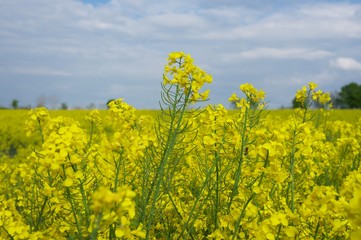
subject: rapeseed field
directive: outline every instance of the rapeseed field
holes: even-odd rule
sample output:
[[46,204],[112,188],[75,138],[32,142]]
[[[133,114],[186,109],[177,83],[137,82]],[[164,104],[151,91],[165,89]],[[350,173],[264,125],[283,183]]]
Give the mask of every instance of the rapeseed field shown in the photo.
[[[361,173],[360,168],[361,118],[357,117],[358,112],[343,112],[332,110],[329,95],[318,89],[316,84],[311,82],[295,93],[301,108],[293,110],[267,111],[266,94],[249,83],[241,84],[239,93],[232,94],[229,99],[238,109],[230,111],[221,105],[209,105],[201,109],[192,108],[193,104],[206,101],[210,94],[209,90],[202,90],[213,81],[211,76],[195,65],[190,55],[179,52],[170,54],[164,70],[161,99],[161,110],[149,113],[136,110],[122,99],[111,100],[108,111],[50,111],[45,108],[36,108],[29,111],[0,110],[0,180],[0,239],[275,239],[361,239]],[[311,109],[312,103],[317,103],[322,109]]]

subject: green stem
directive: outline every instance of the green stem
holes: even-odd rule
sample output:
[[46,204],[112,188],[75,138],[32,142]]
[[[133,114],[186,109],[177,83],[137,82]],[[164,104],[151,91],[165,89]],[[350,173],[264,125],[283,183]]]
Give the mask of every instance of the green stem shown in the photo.
[[84,189],[83,182],[80,182],[80,191],[82,196],[83,206],[84,204],[85,215],[86,227],[87,229],[90,225],[90,213],[89,206],[87,201],[86,194]]
[[[82,232],[80,224],[78,220],[77,212],[75,207],[74,204],[72,196],[70,192],[69,187],[66,187],[67,200],[68,200],[71,206],[72,211],[76,225],[76,226],[80,239],[82,239]],[[64,179],[66,179],[66,174],[64,164],[62,167],[64,175]]]
[[88,147],[89,149],[92,143],[93,134],[94,128],[94,122],[93,121],[91,122],[90,133],[88,145]]
[[349,143],[342,152],[342,154],[339,159],[339,161],[336,168],[333,172],[332,176],[332,180],[331,180],[330,184],[333,184],[336,188],[336,183],[338,182],[337,179],[338,179],[337,174],[340,168],[342,163],[346,156],[349,148],[350,148],[350,147]]
[[82,239],[82,232],[80,224],[78,220],[77,214],[76,211],[74,204],[73,199],[70,192],[69,187],[66,187],[66,191],[68,200],[70,202],[73,215],[75,220],[76,226],[80,239]]
[[215,226],[215,230],[218,229],[218,214],[220,202],[219,189],[219,159],[218,152],[215,152],[216,170],[216,190],[215,203],[214,220]]
[[[87,229],[90,225],[90,211],[89,206],[87,202],[87,198],[83,183],[79,178],[79,184],[80,192],[82,196],[82,200],[84,208],[85,214],[86,227]],[[76,165],[72,165],[72,168],[75,173],[76,171],[77,173],[78,169]],[[70,162],[70,159],[69,160]]]
[[97,217],[94,222],[95,225],[90,236],[90,240],[96,240],[97,238],[98,233],[99,229],[99,222],[101,221],[102,217],[102,212],[100,212],[97,216]]
[[294,163],[295,165],[295,154],[296,148],[295,150],[296,140],[296,128],[293,132],[292,148],[290,156],[290,168],[289,168],[291,180],[290,186],[291,190],[291,211],[294,212],[295,210],[294,198],[295,184]]
[[246,132],[247,130],[248,114],[249,110],[247,107],[246,109],[243,124],[242,130],[241,135],[242,133],[241,146],[241,150],[239,158],[238,165],[235,175],[235,178],[231,195],[229,198],[228,207],[228,211],[229,211],[234,198],[238,193],[239,182],[241,177],[242,168],[244,153],[245,148],[247,144],[247,142],[248,136]]
[[[202,196],[203,191],[204,191],[209,184],[210,179],[215,169],[218,162],[218,158],[217,160],[216,158],[211,167],[207,172],[203,184],[195,201],[188,216],[187,222],[183,225],[181,234],[180,235],[178,239],[180,239],[183,235],[186,229],[188,229],[190,225],[192,229],[193,227],[194,222],[196,221],[198,217],[199,211],[198,212],[194,214],[196,208]],[[202,207],[207,200],[210,195],[211,195],[212,191],[209,191],[208,195],[207,196],[200,205],[200,209]],[[223,138],[221,143],[217,151],[218,152],[219,152],[223,144],[224,138]],[[188,236],[186,235],[183,237],[185,238]],[[195,215],[194,217],[192,216]]]
[[43,133],[40,119],[37,119],[38,123],[40,136],[41,138],[42,144],[44,144],[44,142],[45,142]]
[[251,196],[249,197],[244,205],[241,213],[238,219],[237,220],[235,227],[235,229],[234,233],[232,237],[232,239],[236,239],[238,232],[239,227],[242,220],[246,212],[246,209],[248,205],[251,201],[256,195],[257,194],[253,192]]
[[317,239],[318,232],[320,225],[320,224],[318,221],[316,228],[313,238],[316,239]]
[[9,239],[14,240],[14,239],[11,235],[4,227],[5,226],[1,226],[1,229],[2,227],[7,234],[9,238]]
[[[122,153],[124,152],[120,151],[118,160],[115,161],[116,173],[115,171],[114,187],[113,192],[116,192],[117,190],[118,184],[118,180],[120,172],[120,170],[122,159]],[[125,177],[125,171],[124,173],[124,179]]]
[[37,219],[36,224],[34,228],[34,230],[35,232],[39,230],[39,226],[42,220],[43,215],[45,207],[48,201],[48,197],[46,196],[42,205],[41,208],[40,212]]
[[276,240],[280,239],[280,235],[282,227],[282,224],[279,224],[278,230],[277,233]]
[[[155,206],[160,193],[160,185],[161,185],[167,163],[171,153],[174,148],[178,136],[182,121],[191,92],[190,90],[185,96],[184,102],[178,110],[177,104],[181,99],[183,94],[182,94],[179,86],[177,84],[174,99],[174,101],[171,107],[170,114],[171,118],[168,133],[167,139],[165,144],[160,164],[157,169],[154,181],[153,180],[151,192],[155,186],[155,188],[152,200],[148,222],[146,230],[146,239],[149,239],[149,234],[151,226],[155,213]],[[146,202],[147,206],[149,201]]]

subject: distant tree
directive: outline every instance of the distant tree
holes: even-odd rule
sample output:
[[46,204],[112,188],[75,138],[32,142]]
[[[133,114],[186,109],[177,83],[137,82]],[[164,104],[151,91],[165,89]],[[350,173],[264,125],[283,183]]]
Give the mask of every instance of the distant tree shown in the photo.
[[98,109],[106,109],[107,107],[108,106],[103,103],[98,103]]
[[66,103],[62,102],[60,108],[62,110],[67,110],[68,109],[68,105]]
[[59,101],[59,100],[57,96],[53,95],[54,96],[47,97],[47,99],[49,103],[51,109],[56,109],[58,105]]
[[58,107],[59,100],[57,96],[53,95],[53,96],[40,95],[42,96],[37,97],[36,102],[36,107],[46,107],[52,109],[57,109]]
[[296,97],[294,97],[292,101],[292,107],[293,109],[297,108],[301,108],[302,107],[302,103],[298,102],[297,100],[296,102]]
[[332,92],[330,95],[333,108],[339,108],[342,106],[339,106],[339,103],[337,99],[339,95],[339,92],[335,91],[336,92]]
[[90,109],[95,109],[96,107],[95,103],[91,103],[85,108]]
[[334,102],[334,105],[338,106],[340,108],[348,108],[352,109],[357,108],[361,108],[361,85],[353,82],[342,87],[340,92],[336,95]]
[[42,95],[42,96],[37,97],[36,102],[36,107],[45,107],[46,103],[47,103],[47,99],[46,96]]
[[19,106],[18,107],[19,101],[20,100],[14,99],[13,98],[11,105],[13,109],[17,109]]

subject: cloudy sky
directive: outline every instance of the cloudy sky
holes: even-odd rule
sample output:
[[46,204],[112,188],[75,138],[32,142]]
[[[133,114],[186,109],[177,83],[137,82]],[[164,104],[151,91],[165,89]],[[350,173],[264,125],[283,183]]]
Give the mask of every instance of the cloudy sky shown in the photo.
[[322,90],[336,92],[344,85],[353,81],[361,84],[361,1],[324,1],[304,0],[300,1],[238,0],[184,0],[180,1],[158,0],[31,0],[0,0],[0,105],[10,107],[12,99],[18,99],[20,105],[35,105],[40,101],[46,101],[48,107],[59,106],[63,101],[70,107],[86,107],[92,103],[98,106],[113,98],[124,98],[126,102],[140,109],[157,108],[160,96],[163,67],[170,51],[183,51],[192,55],[196,64],[213,76],[213,83],[208,86],[211,90],[209,103],[216,104],[221,103],[228,107],[227,99],[234,92],[238,93],[240,84],[247,82],[266,91],[269,108],[289,106],[296,90],[311,81],[316,82]]

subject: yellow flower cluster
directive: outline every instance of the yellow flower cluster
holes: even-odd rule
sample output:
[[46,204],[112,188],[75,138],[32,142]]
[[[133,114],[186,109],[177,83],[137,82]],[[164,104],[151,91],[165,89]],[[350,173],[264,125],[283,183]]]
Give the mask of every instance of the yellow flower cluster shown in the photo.
[[192,102],[196,102],[200,100],[206,100],[209,95],[209,89],[201,93],[200,91],[204,83],[212,83],[212,76],[208,74],[200,68],[192,63],[195,61],[191,58],[190,54],[186,54],[182,52],[174,52],[169,54],[168,60],[168,64],[164,67],[163,82],[164,85],[170,84],[179,86],[183,90],[185,94],[190,94],[189,98]]
[[[191,58],[183,53],[172,53],[165,71],[174,78],[166,78],[163,96],[168,101],[156,117],[140,115],[137,110],[120,99],[110,102],[108,112],[91,111],[84,117],[80,112],[78,117],[57,116],[43,108],[31,110],[26,125],[26,131],[30,138],[23,143],[28,150],[0,156],[0,239],[262,239],[359,239],[361,231],[361,119],[355,124],[338,121],[329,121],[322,111],[295,111],[287,118],[278,118],[265,114],[264,103],[265,93],[249,84],[243,84],[239,87],[246,97],[240,98],[233,94],[230,100],[240,108],[231,113],[223,105],[210,105],[198,110],[190,110],[186,107],[190,101],[201,100],[200,86],[210,80],[205,73],[193,65]],[[298,92],[298,99],[313,99],[322,103],[322,95],[315,84],[311,83]],[[21,143],[9,142],[18,147]]]
[[345,208],[348,219],[351,226],[353,230],[351,234],[351,240],[361,239],[361,171],[354,171],[345,179],[341,193],[347,202],[345,204]]
[[93,226],[88,230],[91,232],[98,231],[98,229],[106,229],[108,230],[99,233],[97,237],[100,239],[107,239],[110,233],[106,226],[113,225],[115,229],[114,233],[117,238],[122,238],[131,239],[137,237],[144,238],[145,236],[144,232],[141,230],[142,226],[139,226],[138,229],[132,230],[130,228],[130,220],[134,218],[135,214],[135,204],[133,200],[136,194],[127,187],[123,186],[115,192],[103,187],[97,190],[93,195],[93,202],[91,208],[94,212],[94,215],[91,217],[93,221]]
[[[29,136],[36,130],[41,131],[44,125],[50,117],[46,108],[42,107],[34,109],[31,109],[28,114],[29,115],[29,119],[25,121],[26,131],[27,129],[26,135]],[[40,133],[41,135],[43,134],[41,133]]]
[[332,107],[330,94],[329,93],[325,93],[321,90],[317,90],[315,89],[319,86],[313,82],[309,82],[308,87],[308,89],[305,85],[302,89],[298,90],[295,96],[296,101],[304,108],[308,108],[313,104],[311,103],[320,104],[321,106],[325,106]]
[[239,98],[234,92],[228,100],[232,103],[236,105],[236,107],[244,110],[251,107],[253,108],[262,109],[265,107],[264,98],[265,100],[265,92],[262,90],[257,90],[253,85],[249,83],[245,83],[245,84],[240,85],[240,90],[245,94],[246,98]]

